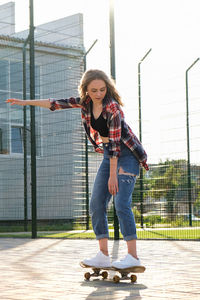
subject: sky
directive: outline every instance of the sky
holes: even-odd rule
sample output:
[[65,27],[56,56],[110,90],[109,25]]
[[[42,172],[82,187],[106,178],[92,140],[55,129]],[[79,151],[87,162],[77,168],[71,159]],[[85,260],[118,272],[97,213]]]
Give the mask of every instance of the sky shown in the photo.
[[[143,129],[142,142],[148,154],[150,163],[156,163],[161,160],[170,159],[187,158],[186,130],[185,123],[186,118],[185,91],[185,73],[187,69],[200,55],[199,29],[200,25],[200,0],[115,0],[115,34],[116,68],[116,84],[123,101],[126,120],[134,132],[139,136],[138,107],[138,85],[137,72],[138,64],[148,50],[153,49],[141,64],[142,127]],[[83,13],[84,23],[84,42],[86,50],[90,47],[94,40],[98,39],[98,41],[87,57],[87,68],[99,68],[110,74],[109,21],[109,0],[75,0],[71,1],[61,0],[54,1],[46,0],[34,0],[34,16],[35,26],[78,13]],[[199,136],[200,122],[200,103],[199,99],[200,93],[199,83],[200,75],[200,61],[189,72],[190,127],[191,163],[200,163],[200,140]],[[16,31],[26,30],[29,25],[29,0],[16,0]],[[0,0],[0,4],[8,2]]]

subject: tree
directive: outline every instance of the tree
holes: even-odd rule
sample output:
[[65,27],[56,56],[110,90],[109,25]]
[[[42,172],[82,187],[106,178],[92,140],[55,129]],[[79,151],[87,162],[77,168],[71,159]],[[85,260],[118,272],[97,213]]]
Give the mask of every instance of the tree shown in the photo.
[[151,194],[155,199],[159,199],[162,197],[166,198],[167,204],[166,211],[173,220],[174,217],[176,212],[175,208],[177,203],[176,199],[177,191],[180,187],[185,187],[186,181],[186,162],[183,160],[174,160],[170,161],[168,159],[165,163],[160,162],[158,166],[155,170],[152,175],[151,186]]
[[[143,193],[144,205],[144,212],[148,212],[150,208],[151,209],[155,209],[155,200],[161,201],[159,200],[163,197],[166,201],[166,205],[165,210],[171,219],[174,219],[178,213],[183,214],[188,214],[188,193],[187,170],[187,160],[167,160],[164,162],[160,161],[159,164],[150,166],[150,171],[144,175],[143,183],[144,189]],[[199,195],[198,200],[195,201],[199,192],[200,196],[200,185],[199,179],[200,167],[196,165],[191,166],[192,186],[192,203],[196,202],[195,203],[195,209],[200,210],[199,206],[200,197]],[[136,183],[135,188],[133,195],[133,202],[139,209],[140,199],[140,184],[138,179]]]
[[197,196],[195,203],[194,204],[194,214],[198,216],[200,216],[200,191],[198,194],[198,198]]

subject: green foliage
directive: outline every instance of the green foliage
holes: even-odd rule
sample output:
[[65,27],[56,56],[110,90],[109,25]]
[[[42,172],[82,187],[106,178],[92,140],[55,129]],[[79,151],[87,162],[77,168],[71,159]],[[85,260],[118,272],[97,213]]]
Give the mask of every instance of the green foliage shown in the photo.
[[182,168],[182,163],[181,165],[179,161],[167,161],[163,164],[159,164],[155,171],[155,175],[153,172],[152,177],[151,184],[152,194],[154,198],[159,199],[160,197],[164,197],[169,201],[173,200],[174,198],[175,192],[177,188],[181,185],[182,185],[183,181],[185,182],[186,175],[185,168]]
[[194,214],[198,216],[200,216],[200,191],[198,194],[198,198],[197,196],[195,203],[194,204]]
[[[161,162],[156,166],[152,169],[149,180],[149,197],[160,200],[162,198],[166,199],[167,203],[166,212],[171,216],[171,220],[175,218],[177,213],[176,209],[178,201],[187,201],[187,188],[188,190],[187,181],[187,162],[184,160],[174,160],[170,161],[168,160],[164,162]],[[192,187],[198,184],[193,180],[192,183]],[[181,193],[181,198],[180,196]]]
[[140,223],[141,218],[141,214],[137,208],[135,206],[133,209],[133,213],[135,218],[135,222],[138,223]]
[[145,223],[147,227],[152,227],[156,224],[158,224],[162,223],[162,219],[160,215],[151,215],[153,216],[148,216],[144,217],[144,223]]
[[188,226],[188,221],[184,219],[186,218],[183,217],[176,217],[176,219],[171,222],[171,226],[174,227],[181,227]]

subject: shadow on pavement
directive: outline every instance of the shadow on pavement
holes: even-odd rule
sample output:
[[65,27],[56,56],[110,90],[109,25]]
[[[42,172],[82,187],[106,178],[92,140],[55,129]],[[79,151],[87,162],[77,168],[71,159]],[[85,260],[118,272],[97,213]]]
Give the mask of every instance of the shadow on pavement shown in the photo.
[[98,299],[98,297],[104,297],[101,299],[114,299],[114,295],[118,300],[118,297],[123,300],[133,299],[136,300],[142,299],[141,295],[140,294],[140,290],[143,290],[147,288],[145,285],[136,283],[125,282],[121,282],[117,284],[115,283],[110,279],[106,280],[99,279],[95,279],[90,281],[85,281],[80,285],[84,286],[96,288],[97,289],[90,294],[84,299],[91,300]]
[[4,251],[9,249],[16,248],[19,246],[29,243],[34,240],[26,238],[22,239],[24,238],[0,238],[0,251]]

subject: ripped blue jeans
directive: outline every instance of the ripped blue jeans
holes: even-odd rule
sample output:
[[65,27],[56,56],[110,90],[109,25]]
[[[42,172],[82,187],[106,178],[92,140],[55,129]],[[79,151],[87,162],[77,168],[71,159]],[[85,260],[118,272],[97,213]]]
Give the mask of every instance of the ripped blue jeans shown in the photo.
[[[114,197],[115,207],[120,226],[120,230],[123,236],[124,240],[128,241],[133,239],[137,239],[136,230],[136,226],[134,217],[131,206],[132,202],[132,195],[134,188],[136,180],[137,175],[139,175],[139,162],[128,148],[121,141],[121,153],[118,159],[118,185],[119,189],[118,193]],[[98,240],[104,238],[109,238],[108,224],[107,217],[107,210],[108,204],[112,196],[109,192],[108,188],[108,184],[110,167],[110,161],[108,153],[108,144],[104,144],[104,157],[102,162],[97,173],[93,188],[92,193],[90,204],[90,213],[92,221],[92,226]],[[119,173],[119,169],[123,169],[123,175]],[[136,175],[135,176],[129,175],[124,174],[124,173],[128,173]]]

